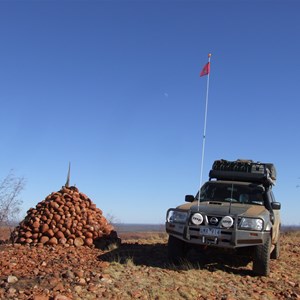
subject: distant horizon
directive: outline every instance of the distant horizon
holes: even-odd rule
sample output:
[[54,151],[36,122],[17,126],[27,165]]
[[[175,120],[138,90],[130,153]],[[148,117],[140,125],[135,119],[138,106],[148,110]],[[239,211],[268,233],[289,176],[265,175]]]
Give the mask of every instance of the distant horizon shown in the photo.
[[[113,226],[114,226],[116,231],[121,233],[122,232],[164,232],[165,227],[164,223],[151,224],[139,223],[109,223]],[[296,225],[283,225],[285,224],[281,225],[281,232],[297,231],[300,230],[300,224]],[[7,226],[9,225],[1,225],[0,223],[0,227],[17,227],[20,222],[16,223],[18,224]]]
[[[113,225],[117,225],[122,226],[122,225],[129,226],[165,226],[165,223],[118,223],[120,222],[116,223],[112,222],[111,224]],[[282,224],[281,227],[299,227],[300,229],[300,224],[296,225],[296,224],[294,225]]]

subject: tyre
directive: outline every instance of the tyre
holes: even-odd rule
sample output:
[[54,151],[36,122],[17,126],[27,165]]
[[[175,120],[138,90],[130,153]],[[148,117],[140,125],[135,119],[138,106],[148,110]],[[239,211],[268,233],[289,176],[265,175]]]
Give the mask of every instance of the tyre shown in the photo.
[[270,273],[270,256],[271,242],[271,238],[269,234],[264,244],[256,246],[254,252],[253,267],[253,271],[256,275],[263,276],[268,276]]
[[280,255],[280,241],[278,236],[278,239],[272,252],[271,253],[270,258],[273,259],[278,259]]
[[175,264],[177,265],[181,263],[186,257],[186,244],[185,242],[170,235],[168,241],[168,257],[170,262]]

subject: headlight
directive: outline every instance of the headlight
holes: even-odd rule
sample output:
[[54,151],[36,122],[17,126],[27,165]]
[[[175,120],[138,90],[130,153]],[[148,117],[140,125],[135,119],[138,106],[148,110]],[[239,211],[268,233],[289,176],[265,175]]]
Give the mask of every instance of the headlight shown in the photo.
[[174,210],[172,211],[170,211],[167,218],[167,221],[171,223],[185,223],[188,215],[188,213],[186,212]]
[[252,230],[261,231],[263,228],[263,220],[261,219],[246,218],[242,218],[239,225],[240,229]]

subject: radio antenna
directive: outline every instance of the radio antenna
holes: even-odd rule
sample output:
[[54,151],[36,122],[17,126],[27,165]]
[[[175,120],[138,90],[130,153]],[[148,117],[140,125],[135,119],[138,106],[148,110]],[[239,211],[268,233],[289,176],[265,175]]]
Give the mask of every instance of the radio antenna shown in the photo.
[[211,55],[209,52],[208,57],[208,61],[206,65],[203,68],[200,74],[200,77],[203,76],[207,75],[206,94],[205,108],[204,123],[203,135],[202,146],[201,168],[200,171],[200,187],[198,197],[198,209],[199,211],[200,201],[200,193],[203,181],[203,171],[204,157],[205,151],[206,131],[207,119],[208,101],[209,87],[210,67],[210,63]]

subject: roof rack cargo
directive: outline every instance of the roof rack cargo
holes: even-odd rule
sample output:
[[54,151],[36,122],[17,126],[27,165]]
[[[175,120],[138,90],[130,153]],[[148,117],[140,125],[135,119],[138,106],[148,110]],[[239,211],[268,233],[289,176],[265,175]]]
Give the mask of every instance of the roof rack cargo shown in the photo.
[[214,161],[211,169],[209,173],[209,179],[214,178],[218,180],[227,180],[242,181],[257,182],[262,183],[266,185],[275,185],[276,177],[276,170],[274,164],[270,163],[266,163],[256,162],[249,160],[238,159],[235,161],[230,161],[222,159]]

